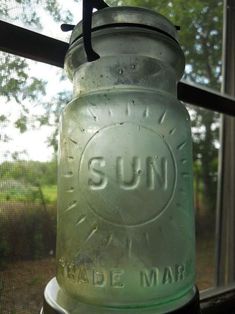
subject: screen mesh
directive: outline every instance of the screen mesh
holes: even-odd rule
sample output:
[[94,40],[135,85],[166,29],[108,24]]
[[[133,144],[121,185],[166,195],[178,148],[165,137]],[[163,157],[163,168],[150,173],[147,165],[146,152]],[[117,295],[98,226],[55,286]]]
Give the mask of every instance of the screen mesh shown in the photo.
[[0,117],[0,245],[0,314],[21,313],[37,313],[42,305],[43,291],[47,283],[55,274],[56,205],[57,194],[56,181],[57,168],[56,163],[56,152],[57,124],[60,111],[70,97],[71,84],[64,79],[63,70],[54,67],[42,64],[4,53],[0,53],[1,90],[0,101],[1,112]]
[[[0,314],[37,313],[41,307],[43,290],[49,279],[55,275],[56,200],[56,149],[57,127],[59,112],[71,97],[72,85],[64,79],[62,70],[7,54],[0,53],[0,174]],[[159,10],[181,26],[180,38],[186,57],[186,79],[219,90],[221,81],[222,22],[221,13],[221,0],[213,6],[209,0],[202,3],[175,1],[120,1],[109,0],[109,5],[137,5]],[[219,127],[218,115],[190,107],[194,148],[194,179],[197,228],[197,280],[200,290],[214,286],[215,265],[214,261],[215,249],[215,211],[216,203],[218,152],[220,148],[218,131]],[[81,18],[81,1],[75,0],[61,1],[17,0],[2,0],[0,7],[0,19],[59,39],[67,41],[70,34],[61,32],[60,25],[66,22],[77,23]],[[209,35],[206,45],[200,40]],[[208,17],[209,12],[212,17]]]
[[52,37],[65,41],[69,40],[70,33],[65,33],[60,30],[60,25],[64,23],[69,23],[76,24],[80,21],[82,17],[82,13],[81,0],[68,0],[64,1],[60,0],[22,0],[18,1],[14,0],[1,0],[0,9],[0,19],[12,24],[26,28],[43,34]]

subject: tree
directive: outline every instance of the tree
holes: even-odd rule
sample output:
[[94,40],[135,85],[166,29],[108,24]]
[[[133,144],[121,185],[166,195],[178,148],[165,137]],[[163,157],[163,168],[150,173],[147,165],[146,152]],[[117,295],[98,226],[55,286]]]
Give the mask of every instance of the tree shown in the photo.
[[[57,121],[60,107],[63,97],[62,93],[56,98],[52,100],[58,105],[55,110],[55,104],[51,112],[51,119],[48,119],[49,101],[43,104],[39,101],[39,106],[44,105],[45,113],[32,119],[29,108],[25,103],[36,104],[38,99],[41,99],[46,93],[47,80],[38,79],[30,74],[30,64],[29,60],[2,52],[0,52],[0,84],[1,88],[0,99],[0,104],[5,107],[8,102],[14,102],[16,106],[20,109],[20,114],[14,122],[14,126],[22,133],[26,132],[29,128],[39,126],[51,124],[54,125]],[[15,24],[38,31],[42,31],[43,27],[41,19],[42,15],[53,22],[57,22],[59,27],[60,23],[70,23],[72,20],[72,13],[68,10],[62,9],[60,0],[49,0],[45,1],[35,0],[18,0],[14,1],[2,0],[0,7],[0,18],[9,22]],[[0,140],[5,142],[11,140],[5,128],[10,121],[6,114],[0,114]],[[55,140],[50,138],[49,145],[55,145]],[[74,0],[75,5],[79,0]],[[53,135],[56,136],[56,130]]]
[[56,160],[54,158],[51,162],[29,161],[19,160],[12,162],[6,161],[0,164],[0,182],[10,180],[21,181],[23,184],[35,186],[40,185],[56,185],[56,178],[55,174],[57,170]]
[[[184,0],[165,1],[147,0],[107,0],[108,5],[130,5],[144,7],[158,11],[167,17],[174,23],[181,26],[179,34],[180,41],[186,57],[186,65],[185,78],[193,82],[213,88],[220,89],[221,78],[222,24],[223,1],[203,0],[186,1]],[[204,186],[204,196],[207,206],[214,210],[215,206],[215,198],[216,172],[217,152],[216,143],[218,136],[218,114],[208,112],[198,109],[195,115],[195,110],[191,110],[193,132],[194,150],[194,160],[199,160],[200,170],[200,179]],[[15,100],[19,105],[21,109],[21,115],[15,122],[15,126],[22,132],[27,131],[29,110],[23,105],[23,101],[26,96],[33,101],[41,95],[45,94],[46,82],[33,77],[29,79],[29,68],[27,60],[16,57],[12,58],[10,55],[4,54],[0,62],[0,83],[2,87],[2,93],[4,100]],[[38,4],[42,5],[42,9],[46,12],[57,22],[71,22],[72,18],[72,14],[69,10],[65,11],[61,10],[59,0],[50,0],[42,2],[39,0],[19,0],[15,1],[22,9],[22,14],[15,16],[12,13],[12,3],[6,0],[1,3],[0,16],[4,15],[5,19],[19,20],[29,27],[35,26],[38,28],[42,28],[40,16],[36,9]],[[44,105],[47,112],[36,118],[40,125],[57,123],[60,109],[67,101],[69,95],[65,93],[61,93],[53,101],[53,105],[51,108],[46,102]],[[57,130],[56,128],[50,139],[49,144],[56,148],[56,140]],[[7,120],[6,116],[0,115],[0,129],[4,130]],[[8,136],[2,132],[0,140],[8,140]],[[80,2],[74,0],[74,4],[77,6],[76,2]],[[8,64],[7,68],[4,64]],[[49,118],[51,115],[53,119]]]
[[[110,0],[106,2],[112,5],[127,5],[143,7],[157,11],[167,17],[176,25],[180,25],[181,29],[179,32],[179,40],[186,57],[186,69],[184,78],[192,82],[218,90],[220,89],[221,82],[222,58],[222,37],[223,15],[223,1],[205,0],[196,0],[192,1],[178,0],[167,1],[145,0]],[[206,111],[202,109],[195,109],[190,108],[193,132],[194,156],[194,160],[199,162],[201,168],[199,172],[200,174],[200,179],[204,186],[204,202],[209,210],[215,210],[216,202],[216,180],[218,153],[217,148],[219,123],[218,122],[219,114]]]

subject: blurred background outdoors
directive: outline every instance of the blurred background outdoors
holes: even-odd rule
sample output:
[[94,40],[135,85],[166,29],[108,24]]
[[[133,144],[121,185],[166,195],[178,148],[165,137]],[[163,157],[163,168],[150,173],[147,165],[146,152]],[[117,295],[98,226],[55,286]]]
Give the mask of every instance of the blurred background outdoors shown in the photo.
[[[60,112],[71,97],[72,86],[62,69],[0,52],[0,226],[0,314],[28,314],[37,313],[42,304],[43,290],[46,284],[55,274],[56,203],[57,196],[56,179],[57,126]],[[223,0],[194,0],[190,1],[180,0],[165,1],[147,0],[125,0],[121,1],[107,0],[108,5],[129,5],[149,8],[160,12],[181,28],[179,38],[186,57],[186,67],[184,80],[220,91],[221,85],[223,14]],[[194,197],[196,214],[197,248],[197,283],[200,290],[214,286],[215,264],[215,224],[218,158],[220,146],[219,138],[220,118],[219,114],[196,108],[187,104],[191,117],[193,142],[194,172]],[[81,18],[81,0],[63,0],[1,0],[0,11],[0,19],[67,42],[70,34],[60,31],[60,24],[65,23],[77,23]]]

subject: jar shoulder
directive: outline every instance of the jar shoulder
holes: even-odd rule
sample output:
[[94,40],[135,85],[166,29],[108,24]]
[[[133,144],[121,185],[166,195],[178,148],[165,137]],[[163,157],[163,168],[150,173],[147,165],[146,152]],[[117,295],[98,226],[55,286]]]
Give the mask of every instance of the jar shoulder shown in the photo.
[[154,125],[154,126],[168,123],[168,125],[175,124],[188,127],[190,123],[189,115],[185,105],[178,101],[174,95],[158,91],[138,91],[134,90],[126,91],[120,91],[113,89],[115,90],[99,93],[87,94],[74,99],[67,105],[61,117],[69,123],[72,123],[78,120],[82,123],[88,123],[92,125],[96,124],[102,126],[107,124],[126,122],[141,123],[145,125]]

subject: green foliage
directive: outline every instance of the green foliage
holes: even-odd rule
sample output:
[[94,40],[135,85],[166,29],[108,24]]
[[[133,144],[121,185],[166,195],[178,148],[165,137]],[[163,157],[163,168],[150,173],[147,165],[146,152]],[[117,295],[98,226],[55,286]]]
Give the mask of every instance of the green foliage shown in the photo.
[[27,162],[25,161],[5,162],[0,165],[0,203],[5,204],[17,203],[32,204],[39,204],[46,209],[49,204],[55,204],[57,198],[56,181],[56,177],[57,169],[56,160],[49,162],[37,162],[31,161]]
[[67,23],[68,23],[72,21],[72,14],[69,10],[63,11],[62,10],[57,0],[47,0],[45,3],[44,9],[49,12],[50,12],[51,15],[56,22],[60,22],[64,20],[65,22],[65,19]]
[[3,115],[0,115],[0,122],[5,122],[7,119],[7,117]]
[[55,185],[44,185],[46,186],[42,186],[42,191],[46,202],[49,203],[55,203],[57,199],[57,186]]
[[215,6],[215,0],[198,0],[190,1],[180,0],[166,1],[144,0],[130,0],[116,1],[112,0],[106,2],[112,4],[138,6],[154,10],[162,14],[171,20],[171,22],[181,27],[179,34],[180,43],[184,51],[186,58],[186,64],[190,65],[185,76],[192,81],[198,83],[207,85],[213,88],[219,89],[220,85],[219,80],[221,76],[222,35],[223,15],[223,1],[221,0],[217,1]]
[[43,185],[55,185],[56,183],[57,164],[55,160],[49,162],[29,161],[23,161],[19,160],[19,161],[12,162],[6,161],[0,164],[0,182],[11,179],[18,181],[25,185],[37,186],[38,184]]
[[57,141],[58,135],[58,127],[60,114],[63,109],[68,102],[72,99],[72,91],[68,92],[69,91],[61,91],[63,92],[59,92],[51,101],[49,105],[49,103],[44,104],[46,112],[44,116],[39,117],[38,121],[40,122],[40,125],[52,125],[56,126],[54,130],[51,135],[48,139],[48,145],[54,148],[54,151],[57,152],[58,146],[58,139]]
[[[20,98],[22,89],[26,89],[27,79],[28,77],[27,72],[28,68],[27,61],[22,58],[17,57],[13,57],[9,54],[1,53],[0,70],[0,80],[1,92],[1,96],[6,98],[7,102],[13,99],[20,104]],[[7,63],[7,68],[6,66]]]
[[[188,1],[182,0],[163,1],[149,0],[107,0],[108,5],[128,5],[144,7],[160,12],[167,17],[175,24],[181,26],[179,33],[180,42],[186,57],[186,65],[185,78],[193,82],[219,90],[221,82],[221,70],[223,10],[223,0],[201,0]],[[0,77],[1,95],[7,101],[15,100],[21,108],[21,116],[15,121],[15,125],[21,132],[25,132],[30,124],[28,110],[23,104],[25,98],[31,101],[35,101],[45,94],[46,82],[30,76],[30,69],[27,60],[14,56],[2,53],[0,64]],[[200,180],[204,186],[204,200],[211,209],[215,209],[215,190],[216,182],[215,177],[217,170],[214,165],[217,161],[217,154],[216,143],[218,136],[218,114],[198,110],[196,115],[192,109],[192,116],[193,137],[194,145],[194,161],[200,161]],[[51,0],[42,2],[38,0],[18,0],[20,14],[13,14],[12,1],[2,0],[0,8],[0,15],[10,21],[23,23],[27,27],[42,29],[40,13],[37,9],[39,5],[41,9],[48,13],[55,22],[72,22],[72,13],[68,10],[62,10],[57,0]],[[37,117],[38,125],[57,125],[59,113],[70,97],[68,93],[62,92],[53,99],[45,104],[46,113]],[[3,132],[7,122],[7,117],[0,115],[0,126],[1,132],[0,141],[9,141],[9,135]],[[56,129],[48,140],[48,144],[57,150],[57,143],[58,129]],[[31,184],[35,184],[35,179],[31,178]],[[75,5],[78,0],[74,1]]]
[[55,251],[56,219],[56,210],[55,205],[57,196],[56,183],[56,161],[46,162],[39,162],[17,160],[13,162],[5,162],[0,165],[0,269],[5,267],[8,260],[25,259],[38,259],[48,256]]
[[144,0],[127,0],[119,1],[111,0],[106,2],[113,5],[126,5],[143,7],[154,10],[162,14],[171,20],[172,23],[182,26],[179,32],[180,43],[184,51],[186,58],[186,64],[191,65],[186,72],[186,77],[197,83],[204,84],[213,88],[220,89],[220,83],[221,72],[222,38],[223,14],[223,1],[221,0],[217,1],[215,6],[215,0],[200,0],[188,1],[182,0],[166,1]]
[[[27,27],[32,27],[40,30],[42,29],[41,18],[41,14],[42,10],[47,13],[52,17],[54,21],[59,22],[63,21],[70,23],[72,18],[72,13],[68,10],[63,10],[60,5],[58,0],[49,0],[45,1],[37,0],[18,0],[12,1],[6,0],[2,0],[0,8],[0,15],[4,16],[4,18],[13,22],[19,22],[23,23]],[[18,2],[18,6],[14,5]],[[17,12],[17,14],[14,13]]]
[[20,118],[16,120],[15,125],[20,131],[22,133],[26,131],[27,130],[27,126],[26,122],[27,122],[26,116],[21,115],[21,117]]
[[[31,127],[35,127],[39,121],[40,125],[51,124],[46,113],[32,121],[29,110],[23,104],[25,100],[32,103],[40,99],[39,106],[42,106],[42,98],[45,94],[47,81],[32,76],[30,67],[27,59],[1,52],[0,53],[0,84],[1,88],[0,99],[2,103],[14,101],[19,105],[21,113],[19,118],[16,118],[14,125],[22,133],[27,131]],[[61,23],[72,23],[72,14],[69,10],[65,10],[60,6],[60,1],[56,0],[41,1],[37,0],[20,0],[14,1],[2,0],[0,7],[0,17],[9,22],[22,25],[27,28],[34,29],[37,31],[43,30],[41,19],[45,15],[58,23],[58,28]],[[0,118],[0,141],[8,142],[10,138],[7,133],[3,133],[6,126],[6,117],[2,115]],[[48,143],[56,148],[56,142],[55,138],[58,132],[54,132],[53,137],[49,139]],[[51,113],[51,117],[56,112],[56,120],[59,113],[59,107],[57,107],[55,111]],[[49,102],[46,107],[50,107]],[[53,121],[53,126],[56,121]]]
[[[212,0],[196,0],[192,1],[178,0],[166,1],[144,0],[108,0],[107,3],[111,5],[126,5],[143,7],[154,10],[165,16],[176,25],[180,25],[181,29],[179,32],[179,40],[184,52],[186,59],[186,69],[184,78],[192,82],[207,86],[214,89],[219,90],[221,84],[222,52],[223,0],[216,1]],[[216,205],[216,201],[217,169],[213,166],[217,163],[218,157],[218,152],[215,143],[218,142],[218,131],[219,125],[218,120],[219,116],[218,114],[198,109],[191,109],[191,118],[193,131],[194,159],[195,162],[199,161],[200,169],[199,179],[203,186],[203,197],[208,209],[215,210]]]

